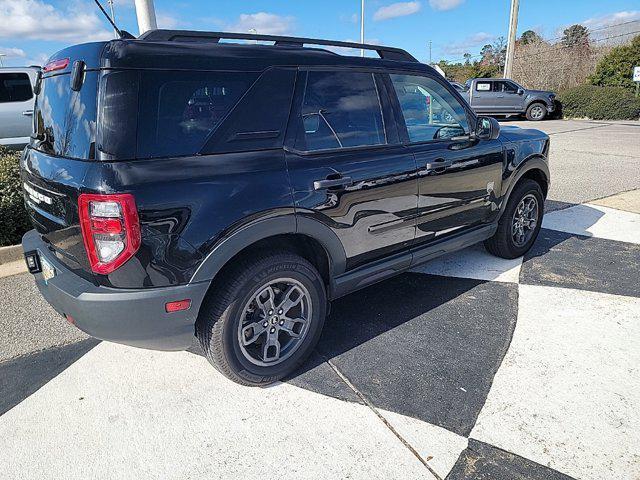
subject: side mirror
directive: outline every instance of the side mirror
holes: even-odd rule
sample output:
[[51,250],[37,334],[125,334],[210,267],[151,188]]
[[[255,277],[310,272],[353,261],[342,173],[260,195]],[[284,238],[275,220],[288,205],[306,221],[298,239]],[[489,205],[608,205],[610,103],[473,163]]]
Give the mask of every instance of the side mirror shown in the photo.
[[478,118],[476,126],[476,135],[478,139],[485,140],[493,140],[498,138],[500,133],[500,125],[496,119],[491,117],[486,117],[482,116]]
[[522,96],[522,94],[523,96],[525,92],[524,91],[522,88],[520,88],[517,90],[517,94]]

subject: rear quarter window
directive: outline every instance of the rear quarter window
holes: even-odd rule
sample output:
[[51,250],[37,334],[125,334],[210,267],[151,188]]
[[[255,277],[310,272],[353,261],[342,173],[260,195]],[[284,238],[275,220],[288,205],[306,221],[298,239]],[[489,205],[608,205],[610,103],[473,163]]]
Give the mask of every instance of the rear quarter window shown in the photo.
[[200,152],[206,141],[259,75],[245,72],[142,72],[140,81],[139,96],[137,158],[145,158],[194,155]]
[[28,75],[24,73],[0,73],[0,103],[21,102],[30,100],[33,96],[32,88],[30,79]]
[[491,91],[491,83],[489,82],[477,82],[476,85],[476,91]]

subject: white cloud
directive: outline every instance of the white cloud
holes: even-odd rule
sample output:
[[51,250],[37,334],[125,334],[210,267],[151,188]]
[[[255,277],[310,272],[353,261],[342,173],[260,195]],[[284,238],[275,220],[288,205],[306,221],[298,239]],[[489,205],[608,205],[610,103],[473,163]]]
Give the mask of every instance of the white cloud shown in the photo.
[[112,32],[105,27],[105,21],[93,11],[81,8],[78,3],[72,2],[66,9],[56,8],[42,0],[0,0],[0,37],[60,41],[72,43],[102,40],[112,38]]
[[282,35],[287,35],[291,33],[294,27],[295,19],[290,16],[282,16],[275,14],[264,12],[260,12],[252,14],[241,14],[237,22],[228,26],[229,30],[235,32],[246,33],[254,28],[259,34]]
[[459,42],[454,42],[443,47],[442,51],[447,55],[461,55],[465,53],[479,53],[469,51],[480,47],[492,42],[496,38],[495,36],[485,32],[479,32],[465,38]]
[[26,57],[26,52],[23,50],[19,48],[8,47],[4,47],[0,46],[0,54],[2,54],[7,58],[12,58],[19,57],[21,58]]
[[180,26],[181,22],[174,16],[170,14],[166,13],[162,13],[158,12],[156,18],[158,28],[163,29],[176,29]]
[[375,12],[373,17],[374,21],[380,21],[414,14],[420,11],[421,5],[419,1],[413,1],[409,2],[398,2],[387,6],[381,7]]
[[453,9],[457,7],[462,4],[465,0],[429,0],[429,4],[433,10],[444,11]]
[[600,16],[594,17],[584,20],[581,24],[591,29],[596,28],[601,28],[606,26],[615,25],[636,20],[640,20],[640,11],[622,11]]

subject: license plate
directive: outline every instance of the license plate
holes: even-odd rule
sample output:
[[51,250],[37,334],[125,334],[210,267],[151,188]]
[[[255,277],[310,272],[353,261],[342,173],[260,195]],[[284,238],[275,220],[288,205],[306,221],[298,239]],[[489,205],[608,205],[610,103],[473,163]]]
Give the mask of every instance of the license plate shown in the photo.
[[47,282],[56,275],[56,271],[54,267],[47,261],[45,257],[41,255],[40,258],[43,278],[45,282]]

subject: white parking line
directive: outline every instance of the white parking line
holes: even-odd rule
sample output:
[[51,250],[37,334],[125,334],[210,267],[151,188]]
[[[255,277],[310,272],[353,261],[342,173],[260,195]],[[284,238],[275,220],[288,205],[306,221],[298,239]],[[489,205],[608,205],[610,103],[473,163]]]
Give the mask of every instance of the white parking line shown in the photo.
[[414,478],[435,478],[367,406],[334,399],[286,384],[280,384],[264,389],[241,387],[223,378],[203,358],[186,352],[170,353],[145,351],[104,342],[95,348],[53,380],[0,418],[0,450],[3,454],[2,477],[7,478],[123,479],[135,474],[136,478],[190,479],[209,478],[249,479],[292,478],[298,479],[339,478],[365,479]]
[[569,208],[548,213],[543,219],[543,227],[546,228],[580,235],[589,236],[631,243],[640,244],[640,214],[623,211],[593,204],[575,205]]
[[640,453],[637,448],[640,443],[640,376],[638,372],[640,361],[640,299],[592,292],[547,287],[520,285],[518,321],[510,347],[495,378],[485,405],[470,436],[481,440],[581,479],[640,478]]
[[435,259],[412,270],[414,272],[453,277],[502,282],[518,283],[519,275],[522,262],[522,257],[511,260],[501,259],[490,254],[479,244],[460,251],[454,252]]

